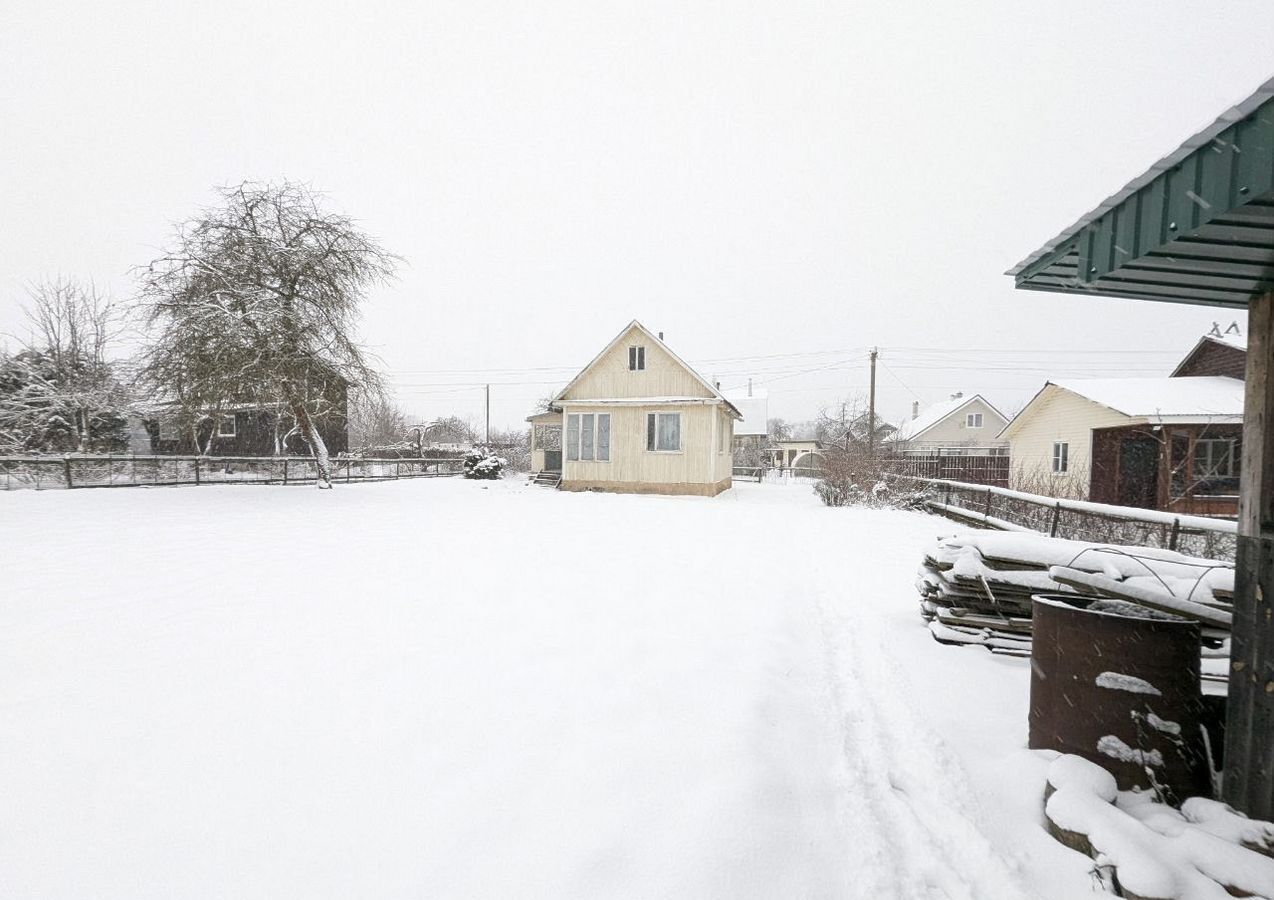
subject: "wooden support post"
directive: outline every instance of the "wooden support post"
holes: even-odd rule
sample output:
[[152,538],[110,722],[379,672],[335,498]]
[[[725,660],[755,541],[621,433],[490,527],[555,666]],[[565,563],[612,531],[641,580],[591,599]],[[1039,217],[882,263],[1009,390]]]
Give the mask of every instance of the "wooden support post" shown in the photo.
[[1050,537],[1056,537],[1058,532],[1061,508],[1060,501],[1054,505],[1050,530]]
[[1168,548],[1176,552],[1179,541],[1180,529],[1180,519],[1174,519],[1169,537]]
[[288,483],[289,474],[288,467],[288,460],[285,456],[283,462],[283,482],[286,486]]
[[1255,299],[1250,303],[1239,517],[1231,659],[1225,745],[1224,800],[1253,818],[1268,820],[1274,816],[1274,620],[1271,607],[1274,602],[1274,436],[1269,432],[1274,425],[1274,292]]
[[72,476],[72,460],[68,457],[63,459],[66,485],[67,489],[74,487]]
[[198,485],[200,484],[200,459],[197,455],[194,462],[194,466],[195,484]]

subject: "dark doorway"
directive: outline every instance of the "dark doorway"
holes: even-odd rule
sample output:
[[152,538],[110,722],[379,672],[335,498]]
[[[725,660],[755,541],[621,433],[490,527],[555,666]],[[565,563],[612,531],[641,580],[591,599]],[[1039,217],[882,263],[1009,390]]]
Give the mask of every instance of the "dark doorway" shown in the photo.
[[1119,505],[1155,510],[1158,506],[1158,483],[1160,444],[1154,437],[1128,437],[1122,442],[1120,456]]
[[544,467],[545,471],[554,472],[562,472],[562,450],[544,450]]

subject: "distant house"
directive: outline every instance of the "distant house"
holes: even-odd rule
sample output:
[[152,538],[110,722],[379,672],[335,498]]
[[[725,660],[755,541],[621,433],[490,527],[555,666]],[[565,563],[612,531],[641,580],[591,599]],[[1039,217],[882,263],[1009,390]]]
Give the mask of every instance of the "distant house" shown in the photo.
[[885,448],[901,454],[972,455],[977,456],[1005,455],[1008,451],[1007,443],[999,436],[1009,419],[978,393],[967,397],[962,393],[955,393],[946,400],[931,405],[921,410],[918,403],[913,404],[912,416],[899,424],[894,432],[882,442]]
[[[310,451],[299,432],[292,429],[292,416],[285,413],[281,416],[279,406],[248,402],[225,403],[201,416],[192,431],[190,424],[184,424],[175,404],[159,405],[141,420],[149,440],[149,453],[187,455],[198,453],[205,445],[212,456],[270,456],[276,453],[308,455]],[[314,416],[316,426],[331,456],[349,451],[348,422],[348,383],[338,378],[329,384],[321,413]]]
[[680,359],[659,337],[635,321],[627,325],[551,402],[551,410],[529,417],[532,428],[532,470],[537,473],[559,473],[561,490],[714,495],[731,487],[733,427],[743,414],[713,385]]
[[1171,374],[1175,377],[1218,375],[1241,379],[1245,379],[1247,344],[1236,323],[1232,323],[1223,333],[1215,322],[1212,330],[1202,337]]
[[765,391],[753,390],[750,386],[746,392],[726,394],[726,398],[742,414],[742,419],[734,423],[733,434],[733,448],[736,452],[761,449],[768,441],[768,396]]
[[1242,380],[1221,375],[1070,380],[1048,382],[1002,432],[1011,446],[1011,486],[1023,490],[1090,499],[1097,502],[1202,515],[1235,515],[1237,508],[1244,388]]
[[804,439],[784,439],[775,442],[775,446],[770,451],[772,467],[783,469],[814,470],[823,468],[825,458],[823,441]]

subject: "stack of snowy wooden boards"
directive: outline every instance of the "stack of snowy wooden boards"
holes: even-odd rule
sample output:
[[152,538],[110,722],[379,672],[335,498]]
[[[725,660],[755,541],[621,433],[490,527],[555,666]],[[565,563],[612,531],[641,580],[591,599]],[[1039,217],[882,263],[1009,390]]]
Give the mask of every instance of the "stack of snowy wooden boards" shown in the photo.
[[1168,550],[1086,543],[1034,534],[972,531],[940,539],[926,554],[917,579],[923,613],[936,640],[947,643],[977,643],[999,653],[1029,656],[1031,631],[1031,596],[1042,593],[1072,593],[1107,598],[1198,621],[1207,644],[1219,645],[1229,637],[1235,569],[1229,563],[1193,558]]
[[1060,755],[1050,763],[1045,791],[1045,810],[1049,832],[1064,844],[1095,859],[1095,871],[1107,889],[1118,896],[1157,900],[1189,900],[1238,896],[1274,897],[1274,824],[1248,819],[1222,803],[1199,797],[1187,799],[1178,809],[1161,802],[1149,791],[1118,791],[1115,778],[1101,767],[1076,755]]

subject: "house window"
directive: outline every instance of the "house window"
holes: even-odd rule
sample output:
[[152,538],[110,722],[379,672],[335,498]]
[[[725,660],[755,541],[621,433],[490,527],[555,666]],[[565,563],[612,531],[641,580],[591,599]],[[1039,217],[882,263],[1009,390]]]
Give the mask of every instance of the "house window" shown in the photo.
[[679,452],[681,448],[681,413],[647,413],[647,450],[659,452]]
[[1205,478],[1212,477],[1234,477],[1238,469],[1238,455],[1235,439],[1200,439],[1195,443],[1195,477]]
[[610,461],[610,414],[596,413],[572,414],[567,416],[566,445],[567,459],[571,461]]
[[983,413],[969,413],[966,417],[966,427],[970,429],[981,429],[983,426]]
[[1064,474],[1068,472],[1069,452],[1069,446],[1068,442],[1055,442],[1053,446],[1052,467],[1053,472],[1059,474]]
[[236,418],[232,415],[226,415],[220,417],[218,425],[218,432],[217,433],[219,437],[235,437],[237,433],[236,428]]
[[629,346],[629,370],[636,371],[645,370],[645,350],[644,346]]

